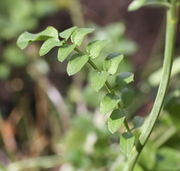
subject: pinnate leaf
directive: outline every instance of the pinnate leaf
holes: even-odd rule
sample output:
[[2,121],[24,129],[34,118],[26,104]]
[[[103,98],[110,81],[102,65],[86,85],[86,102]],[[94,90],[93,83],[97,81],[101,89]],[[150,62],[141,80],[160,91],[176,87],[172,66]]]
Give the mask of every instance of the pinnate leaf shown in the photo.
[[19,37],[17,41],[18,48],[19,46],[22,49],[26,48],[28,46],[29,42],[37,41],[42,40],[46,40],[50,38],[58,38],[58,32],[54,27],[50,26],[48,27],[43,31],[39,33],[34,34],[27,32],[22,33]]
[[108,127],[109,131],[113,134],[114,133],[120,128],[124,121],[125,117],[124,112],[121,110],[117,109],[113,111],[108,120]]
[[70,37],[72,34],[77,28],[75,25],[74,27],[72,27],[68,29],[65,30],[59,34],[61,38],[63,38],[67,41]]
[[127,156],[128,156],[133,148],[133,147],[135,143],[135,137],[132,133],[126,132],[127,133],[123,133],[120,137],[120,149],[124,155],[125,154]]
[[95,89],[95,91],[99,91],[104,85],[107,80],[108,77],[108,73],[104,71],[100,72],[96,71],[93,71],[90,75],[90,83],[93,89]]
[[61,63],[62,62],[72,53],[76,46],[77,45],[71,44],[73,45],[64,44],[63,46],[59,47],[58,52],[58,59]]
[[108,55],[104,62],[104,66],[103,64],[105,70],[106,70],[111,74],[113,75],[114,74],[117,72],[120,62],[123,60],[124,56],[122,54],[118,53],[115,53]]
[[100,112],[104,114],[108,114],[106,113],[113,111],[116,107],[119,101],[120,101],[119,97],[118,97],[114,95],[109,93],[110,94],[108,94],[105,96],[103,98],[100,104]]
[[67,67],[67,72],[69,76],[70,74],[70,76],[75,74],[81,70],[84,65],[88,62],[89,58],[89,56],[82,54],[74,54],[69,61]]
[[48,53],[51,49],[55,47],[63,45],[62,44],[62,42],[57,38],[50,38],[46,40],[42,45],[39,51],[40,56],[42,56]]
[[86,35],[93,32],[94,30],[95,29],[87,28],[78,28],[72,33],[71,37],[71,41],[78,46],[80,46],[83,40]]
[[100,54],[100,53],[107,43],[107,41],[103,40],[95,40],[97,41],[90,42],[87,47],[86,50],[90,55],[91,58],[93,59],[99,56]]

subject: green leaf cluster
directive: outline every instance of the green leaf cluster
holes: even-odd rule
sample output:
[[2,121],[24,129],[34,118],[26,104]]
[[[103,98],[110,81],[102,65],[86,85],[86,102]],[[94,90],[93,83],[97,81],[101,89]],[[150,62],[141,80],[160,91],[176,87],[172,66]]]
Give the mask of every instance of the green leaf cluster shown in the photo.
[[[67,72],[69,76],[71,76],[77,73],[88,63],[93,69],[89,74],[89,82],[91,86],[96,92],[100,91],[103,87],[107,89],[107,92],[100,102],[100,112],[103,114],[109,114],[107,123],[109,131],[113,133],[117,132],[125,124],[126,120],[126,110],[132,102],[133,100],[134,93],[132,89],[129,84],[134,81],[134,75],[129,72],[121,72],[120,74],[118,68],[124,57],[124,55],[117,53],[111,53],[107,55],[104,59],[100,68],[97,67],[95,63],[96,59],[100,56],[102,49],[107,45],[107,41],[103,40],[96,40],[89,43],[86,47],[84,51],[80,50],[80,47],[86,35],[92,33],[95,29],[85,28],[79,28],[75,26],[68,29],[64,31],[59,33],[55,28],[50,26],[43,31],[39,33],[34,34],[26,32],[21,34],[17,41],[17,45],[22,49],[26,48],[29,43],[39,41],[44,41],[40,48],[39,52],[40,56],[45,55],[52,49],[56,47],[58,48],[58,52],[57,57],[58,61],[62,62],[67,60]],[[121,142],[122,151],[126,152],[130,152],[132,147],[134,144],[134,135],[130,131],[126,124],[127,131],[123,133],[122,131]],[[115,81],[115,83],[108,82],[113,78]]]

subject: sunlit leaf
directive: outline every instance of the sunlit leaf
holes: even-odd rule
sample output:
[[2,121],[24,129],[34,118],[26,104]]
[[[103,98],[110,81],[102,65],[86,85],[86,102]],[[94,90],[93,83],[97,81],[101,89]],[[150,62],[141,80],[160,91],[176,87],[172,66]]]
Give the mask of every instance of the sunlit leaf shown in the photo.
[[93,32],[94,30],[95,29],[87,28],[79,28],[75,30],[71,36],[71,38],[72,42],[78,46],[80,46],[83,40],[86,35]]
[[108,73],[104,71],[100,72],[97,71],[93,71],[90,75],[90,83],[93,89],[94,87],[95,91],[99,91],[104,85],[107,80],[108,77]]
[[114,110],[108,120],[108,127],[109,131],[113,134],[114,133],[120,128],[124,121],[125,117],[124,112],[121,110],[118,109]]
[[89,56],[81,54],[74,54],[69,61],[67,67],[67,71],[68,75],[71,75],[69,76],[73,75],[81,70],[84,65],[88,62]]
[[76,45],[73,44],[71,45],[66,44],[64,45],[60,47],[59,46],[58,53],[58,59],[61,63],[62,62],[72,53],[76,46]]
[[57,38],[50,38],[46,40],[42,45],[39,51],[39,55],[42,56],[47,54],[51,49],[55,47],[63,45],[62,44],[62,42]]
[[105,114],[112,111],[116,108],[119,101],[120,101],[119,97],[116,96],[112,94],[107,94],[102,100],[100,104],[100,112],[104,114]]
[[97,41],[90,42],[87,47],[86,50],[90,55],[91,58],[93,59],[99,56],[100,54],[100,53],[107,43],[107,41],[103,40],[95,40]]
[[113,75],[114,74],[117,72],[120,62],[123,60],[124,56],[121,54],[117,53],[113,53],[113,54],[108,55],[106,59],[105,60],[103,65],[105,70],[106,70],[111,74]]
[[50,38],[58,38],[58,32],[54,27],[50,26],[48,27],[43,31],[39,33],[34,34],[27,32],[22,33],[19,37],[17,41],[18,48],[19,46],[22,49],[26,48],[30,42],[41,40],[46,40]]
[[74,27],[72,27],[68,29],[65,30],[59,34],[61,38],[63,38],[67,41],[70,37],[72,34],[77,28],[75,25]]

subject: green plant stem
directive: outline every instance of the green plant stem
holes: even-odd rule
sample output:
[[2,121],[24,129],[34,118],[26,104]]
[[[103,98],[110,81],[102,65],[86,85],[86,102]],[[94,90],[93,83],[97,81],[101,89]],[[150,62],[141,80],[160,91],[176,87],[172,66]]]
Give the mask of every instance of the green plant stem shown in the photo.
[[[101,71],[91,59],[89,59],[88,62],[93,69],[99,71],[97,72],[101,72]],[[114,91],[109,82],[107,81],[106,80],[105,85],[109,93],[114,93]],[[131,129],[130,129],[126,118],[124,121],[124,125],[128,132],[131,132]],[[75,50],[77,52],[83,54],[83,52],[79,49],[76,47]],[[120,102],[118,105],[118,108],[121,108]]]
[[174,50],[176,34],[178,19],[178,5],[176,0],[171,0],[171,5],[170,9],[167,10],[166,36],[165,53],[164,61],[163,66],[163,73],[161,79],[160,85],[158,91],[152,110],[150,114],[145,122],[143,126],[142,132],[140,136],[139,141],[136,146],[132,150],[125,167],[123,171],[133,171],[134,167],[139,156],[143,148],[148,140],[157,120],[161,111],[169,83],[171,74],[173,57],[174,55]]

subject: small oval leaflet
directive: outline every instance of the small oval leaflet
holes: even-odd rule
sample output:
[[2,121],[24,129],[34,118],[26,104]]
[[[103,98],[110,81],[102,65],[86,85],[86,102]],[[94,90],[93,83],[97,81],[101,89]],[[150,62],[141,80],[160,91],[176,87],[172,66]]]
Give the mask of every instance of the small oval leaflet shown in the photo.
[[127,87],[121,90],[121,97],[123,104],[125,108],[129,106],[133,101],[134,97],[134,90],[133,92],[132,88]]
[[94,30],[95,29],[87,28],[78,28],[72,33],[71,37],[71,41],[78,46],[80,46],[83,40],[86,35],[93,32]]
[[120,149],[124,155],[128,156],[130,153],[134,145],[135,141],[135,137],[132,133],[127,132],[123,133],[120,137]]
[[62,42],[57,38],[50,38],[46,40],[42,45],[39,51],[39,55],[42,56],[46,55],[49,51],[55,47],[63,45],[62,44]]
[[71,75],[69,76],[73,75],[81,70],[84,65],[88,62],[89,56],[81,54],[74,54],[69,61],[67,67],[67,71],[68,75]]
[[74,27],[72,27],[68,29],[65,30],[59,34],[60,37],[65,39],[67,41],[70,37],[72,34],[77,28],[75,25]]
[[86,48],[86,50],[89,54],[92,59],[93,59],[99,56],[100,54],[100,53],[107,43],[107,41],[103,40],[96,40],[91,42],[90,42]]
[[71,44],[73,45],[64,44],[63,46],[59,47],[58,52],[58,59],[61,63],[62,62],[72,53],[76,46],[76,45]]
[[113,111],[108,120],[108,128],[109,130],[112,134],[116,132],[123,124],[125,117],[124,112],[121,110],[117,109]]
[[104,62],[103,66],[105,70],[106,70],[111,74],[113,75],[114,74],[117,72],[120,62],[123,60],[124,56],[122,54],[118,53],[114,53],[109,55],[108,55]]
[[107,80],[109,74],[108,73],[104,71],[100,72],[96,71],[92,71],[94,72],[91,72],[90,77],[90,83],[93,89],[95,89],[95,91],[99,91],[104,85]]
[[109,93],[110,94],[108,94],[105,96],[103,98],[100,104],[100,112],[104,114],[108,114],[107,113],[112,111],[116,108],[118,103],[119,103],[120,100],[119,97]]

